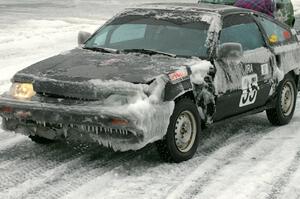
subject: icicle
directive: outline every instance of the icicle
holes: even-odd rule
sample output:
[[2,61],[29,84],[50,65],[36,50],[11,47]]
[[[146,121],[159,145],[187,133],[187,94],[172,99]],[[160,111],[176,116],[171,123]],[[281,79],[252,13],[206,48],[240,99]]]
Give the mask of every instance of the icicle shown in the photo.
[[67,128],[64,128],[63,130],[65,138],[67,137]]

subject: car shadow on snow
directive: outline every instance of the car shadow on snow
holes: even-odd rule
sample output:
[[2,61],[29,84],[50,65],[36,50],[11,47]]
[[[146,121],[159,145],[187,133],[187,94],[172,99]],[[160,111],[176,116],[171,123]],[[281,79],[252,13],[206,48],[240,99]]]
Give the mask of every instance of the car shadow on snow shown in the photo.
[[[241,139],[246,140],[252,137],[260,137],[267,134],[274,129],[263,114],[258,114],[234,120],[229,120],[218,123],[203,131],[204,136],[195,155],[191,160],[178,164],[166,163],[161,160],[156,150],[155,144],[150,144],[138,151],[116,152],[110,149],[102,147],[97,144],[86,144],[75,142],[59,142],[48,145],[42,145],[31,142],[29,139],[0,151],[0,175],[3,179],[0,178],[0,191],[11,188],[30,180],[33,176],[37,176],[50,170],[58,172],[49,179],[43,179],[45,183],[33,188],[31,192],[50,189],[48,185],[60,187],[58,189],[68,189],[69,184],[64,181],[76,181],[76,184],[72,184],[72,189],[76,188],[98,176],[100,176],[108,172],[113,172],[121,176],[140,176],[149,173],[155,178],[159,178],[160,174],[166,172],[182,172],[186,166],[193,167],[197,167],[210,155],[227,145],[235,141],[235,139]],[[82,180],[78,181],[79,177]]]
[[[58,142],[48,145],[42,145],[34,143],[26,139],[26,141],[10,147],[4,150],[0,151],[0,159],[26,158],[27,159],[33,158],[40,159],[47,159],[47,161],[56,161],[59,156],[61,160],[71,158],[69,157],[85,156],[85,161],[90,162],[108,158],[111,159],[123,156],[130,156],[134,154],[142,160],[149,162],[162,162],[157,153],[156,150],[155,144],[150,144],[143,148],[137,151],[119,152],[115,152],[111,149],[106,148],[94,143],[89,143],[89,144],[71,141],[65,142]],[[203,135],[204,135],[201,141],[196,155],[203,154],[208,154],[227,144],[226,142],[231,138],[242,134],[255,136],[258,134],[265,134],[274,129],[263,114],[258,114],[249,116],[234,120],[228,120],[215,124],[208,128],[202,131]]]

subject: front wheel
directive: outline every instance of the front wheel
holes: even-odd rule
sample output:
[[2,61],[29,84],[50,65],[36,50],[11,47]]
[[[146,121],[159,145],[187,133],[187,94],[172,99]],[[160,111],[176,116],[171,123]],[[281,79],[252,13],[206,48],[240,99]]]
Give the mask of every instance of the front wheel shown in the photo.
[[199,143],[201,132],[201,120],[196,106],[194,102],[190,99],[184,98],[177,102],[173,113],[170,119],[170,123],[168,128],[167,133],[163,140],[157,142],[157,148],[160,155],[165,161],[172,162],[181,162],[190,159],[195,153],[197,149]]
[[290,75],[288,74],[283,81],[279,84],[277,97],[276,99],[275,108],[269,109],[266,111],[268,119],[273,125],[284,125],[289,123],[293,116],[295,109],[297,97],[297,87],[295,83],[294,78]]

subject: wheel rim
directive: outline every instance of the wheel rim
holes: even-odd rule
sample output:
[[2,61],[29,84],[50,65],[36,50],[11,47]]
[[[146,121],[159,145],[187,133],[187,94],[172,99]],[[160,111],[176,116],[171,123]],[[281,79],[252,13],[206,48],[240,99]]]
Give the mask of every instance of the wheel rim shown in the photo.
[[183,111],[178,117],[176,121],[175,130],[175,142],[177,149],[181,152],[187,152],[192,148],[195,141],[197,130],[196,121],[194,115],[189,111]]
[[287,81],[283,88],[281,98],[281,108],[284,116],[288,116],[292,113],[294,105],[295,95],[292,83]]

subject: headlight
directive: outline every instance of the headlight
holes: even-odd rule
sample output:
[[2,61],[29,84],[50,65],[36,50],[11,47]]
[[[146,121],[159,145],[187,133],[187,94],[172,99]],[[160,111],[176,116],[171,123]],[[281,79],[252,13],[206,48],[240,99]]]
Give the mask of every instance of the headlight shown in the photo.
[[11,87],[10,92],[11,96],[17,99],[25,99],[30,100],[36,93],[33,88],[33,85],[30,83],[14,83]]

